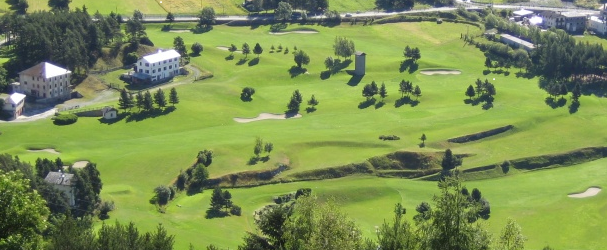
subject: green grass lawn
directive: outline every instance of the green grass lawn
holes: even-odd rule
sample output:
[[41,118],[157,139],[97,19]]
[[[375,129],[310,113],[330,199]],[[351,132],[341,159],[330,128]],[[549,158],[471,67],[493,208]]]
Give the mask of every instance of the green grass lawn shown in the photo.
[[[192,58],[192,63],[215,74],[213,78],[176,87],[181,101],[170,114],[139,120],[124,119],[111,124],[102,123],[96,118],[80,118],[75,125],[55,127],[50,120],[2,124],[0,152],[19,155],[20,159],[32,162],[38,157],[56,158],[57,155],[27,152],[30,147],[53,147],[60,151],[63,161],[89,160],[97,163],[104,183],[102,198],[116,201],[117,210],[111,213],[111,220],[134,221],[145,230],[151,230],[160,222],[176,237],[176,249],[185,248],[191,242],[200,249],[211,243],[232,248],[239,244],[245,230],[253,230],[252,211],[271,201],[272,195],[294,191],[301,187],[312,187],[320,197],[337,196],[346,210],[371,237],[373,227],[391,216],[394,203],[403,201],[411,212],[421,200],[429,200],[437,190],[435,183],[409,180],[360,177],[314,182],[284,184],[232,190],[235,202],[243,207],[243,217],[207,220],[203,216],[208,206],[210,192],[192,196],[180,195],[169,207],[166,214],[159,214],[149,202],[154,187],[171,182],[181,170],[192,164],[198,151],[206,148],[214,151],[216,157],[209,170],[212,177],[240,171],[269,169],[280,163],[288,163],[293,168],[284,174],[363,161],[370,157],[399,150],[440,151],[450,148],[456,153],[474,154],[464,160],[464,169],[522,157],[559,152],[590,146],[604,146],[606,141],[607,104],[603,98],[583,95],[578,113],[570,114],[566,107],[553,109],[544,103],[547,94],[538,88],[536,79],[516,78],[517,69],[511,69],[510,75],[498,74],[483,75],[484,54],[471,46],[464,46],[460,33],[481,31],[462,24],[424,22],[363,26],[344,25],[331,28],[313,25],[304,27],[320,31],[315,34],[270,35],[268,27],[236,27],[216,26],[211,32],[200,34],[161,32],[161,25],[149,25],[146,31],[157,47],[171,48],[174,36],[181,36],[189,47],[196,41],[204,45],[202,56]],[[604,160],[575,167],[521,174],[510,177],[467,183],[468,187],[479,187],[491,202],[493,214],[488,226],[496,234],[509,216],[517,219],[530,239],[529,246],[537,249],[548,243],[558,249],[597,249],[607,241],[603,235],[607,227],[600,219],[605,206],[605,195],[583,200],[567,199],[565,193],[584,190],[587,186],[604,184]],[[348,83],[352,77],[343,71],[322,80],[323,62],[327,56],[333,56],[332,46],[335,36],[346,36],[354,41],[356,49],[367,53],[367,73],[358,84]],[[300,89],[305,103],[313,93],[320,102],[317,112],[306,113],[304,103],[299,119],[261,121],[243,124],[235,123],[233,117],[254,117],[263,112],[283,113],[292,91]],[[496,86],[497,94],[493,108],[487,110],[466,104],[465,90],[476,78],[488,79]],[[389,94],[383,106],[360,108],[362,87],[372,81],[386,84]],[[309,73],[291,77],[288,70],[295,65],[292,54],[270,53],[270,45],[288,47],[292,53],[295,46],[309,54],[312,64],[305,66]],[[264,49],[257,65],[248,64],[257,55],[250,55],[242,65],[237,65],[243,55],[235,53],[233,60],[227,60],[229,53],[217,47],[235,44],[239,47],[245,42],[252,46],[259,42]],[[444,142],[450,138],[508,125],[516,126],[512,132],[466,144],[451,144]],[[404,78],[423,89],[419,105],[395,107],[395,102],[399,97],[398,84]],[[268,162],[248,166],[256,136],[274,144],[275,148]],[[419,70],[398,72],[405,45],[420,48]],[[425,68],[461,69],[462,75],[427,76],[418,73]],[[247,86],[257,89],[252,102],[242,102],[239,98],[242,88]],[[381,141],[376,137],[390,134],[401,136],[400,141]],[[426,149],[417,147],[422,133],[428,136]],[[345,69],[354,69],[353,62]],[[293,24],[289,29],[302,28]],[[575,215],[584,210],[583,216]]]

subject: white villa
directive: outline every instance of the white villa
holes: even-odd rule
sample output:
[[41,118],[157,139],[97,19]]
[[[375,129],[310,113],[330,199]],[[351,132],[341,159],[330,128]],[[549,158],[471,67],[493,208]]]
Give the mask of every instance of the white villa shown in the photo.
[[3,99],[4,103],[2,110],[11,114],[11,120],[15,119],[22,114],[24,105],[25,97],[27,97],[23,94],[19,93],[14,93],[10,95],[3,95],[5,94],[0,95],[0,99]]
[[173,49],[164,51],[160,50],[157,53],[145,56],[139,60],[137,62],[135,66],[135,73],[134,77],[140,80],[148,80],[152,82],[161,81],[179,74],[179,63],[181,55]]
[[591,16],[588,21],[588,29],[600,34],[603,35],[607,34],[607,23],[604,19],[603,17]]
[[46,62],[42,62],[34,66],[19,73],[19,84],[13,90],[16,92],[35,97],[37,99],[62,100],[66,100],[70,98],[71,91],[70,90],[70,77],[72,72],[68,70]]
[[75,198],[74,175],[70,174],[62,173],[60,169],[59,172],[49,172],[44,180],[55,188],[61,191],[65,194],[68,199],[69,206],[75,206]]

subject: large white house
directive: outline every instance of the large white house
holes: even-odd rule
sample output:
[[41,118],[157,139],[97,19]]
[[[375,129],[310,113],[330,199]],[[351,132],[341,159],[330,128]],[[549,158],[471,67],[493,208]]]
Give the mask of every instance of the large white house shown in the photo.
[[136,77],[142,80],[145,78],[152,82],[165,80],[179,74],[179,63],[181,55],[173,49],[164,51],[160,50],[157,53],[145,56],[139,60],[137,62],[135,66]]
[[588,21],[588,29],[600,34],[603,35],[607,34],[607,23],[604,18],[604,17],[591,16]]
[[10,120],[15,119],[22,114],[24,105],[25,97],[27,97],[23,94],[19,93],[14,93],[10,95],[6,95],[4,94],[0,95],[0,99],[3,99],[4,106],[3,104],[2,110],[12,115],[11,116]]
[[17,92],[40,99],[61,100],[66,100],[70,98],[71,91],[70,90],[70,77],[72,72],[68,70],[46,62],[42,62],[34,66],[19,73],[19,84],[17,89],[13,91]]
[[58,172],[49,172],[44,180],[55,188],[61,191],[65,194],[68,199],[69,206],[75,206],[75,189],[74,184],[75,186],[74,179],[75,181],[74,174],[63,173],[60,169]]

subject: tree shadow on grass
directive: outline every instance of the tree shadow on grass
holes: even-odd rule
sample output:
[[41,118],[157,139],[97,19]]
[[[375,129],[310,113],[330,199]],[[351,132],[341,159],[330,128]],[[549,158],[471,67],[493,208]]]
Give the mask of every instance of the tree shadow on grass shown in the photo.
[[561,97],[560,99],[556,100],[552,97],[548,97],[545,99],[545,103],[549,106],[554,109],[565,106],[567,101],[566,100],[565,98]]
[[403,61],[402,61],[399,68],[399,72],[402,73],[408,70],[409,73],[412,73],[418,70],[419,65],[412,59],[408,59]]
[[289,110],[285,112],[285,117],[288,118],[292,118],[296,116],[298,114],[299,110]]
[[307,70],[308,69],[298,67],[296,66],[292,66],[288,71],[291,77],[292,78],[296,77],[306,72]]
[[574,99],[569,107],[569,113],[572,114],[576,113],[578,110],[580,105],[579,101],[575,101]]
[[307,113],[311,113],[316,111],[317,109],[314,107],[307,107],[306,110]]
[[489,102],[485,102],[482,106],[483,110],[487,110],[493,107],[493,102],[487,101]]
[[483,75],[487,75],[491,73],[491,71],[487,69],[483,70],[482,74],[483,72]]
[[348,67],[352,62],[352,60],[350,59],[345,59],[343,62],[338,59],[336,59],[335,65],[332,70],[333,75],[334,74]]
[[234,55],[232,54],[224,58],[226,61],[233,60],[234,59]]
[[176,109],[174,106],[169,106],[162,110],[158,109],[156,109],[149,111],[141,111],[137,113],[134,113],[128,116],[126,119],[127,122],[133,122],[133,121],[137,122],[150,118],[155,118],[157,117],[166,115],[172,112]]
[[205,218],[208,219],[218,218],[222,218],[227,216],[230,214],[227,212],[210,208],[206,211],[206,213]]
[[379,102],[374,105],[376,110],[377,109],[378,109],[384,106],[385,104],[385,103],[383,100]]
[[413,100],[409,97],[411,96],[405,96],[395,101],[394,105],[397,109],[398,108],[404,105],[409,105],[412,107],[418,106],[419,102],[418,100]]
[[349,80],[347,84],[353,87],[358,85],[361,81],[364,76],[365,75],[354,75],[353,71],[348,71],[347,70],[348,74],[352,75],[352,76]]
[[244,65],[248,60],[248,58],[242,58],[235,64],[239,66],[241,65]]
[[528,72],[516,72],[515,75],[518,79],[519,77],[522,78],[530,79],[536,76],[532,73]]
[[360,109],[364,109],[369,107],[375,104],[376,100],[373,98],[371,98],[359,103],[358,108]]
[[257,58],[253,58],[252,60],[248,62],[248,66],[254,66],[258,64],[260,60],[258,57]]
[[248,160],[247,165],[256,165],[260,160],[260,158],[256,156],[253,156]]
[[128,113],[124,112],[120,113],[119,113],[115,119],[106,119],[102,117],[98,119],[99,122],[103,124],[111,125],[122,120],[128,116]]

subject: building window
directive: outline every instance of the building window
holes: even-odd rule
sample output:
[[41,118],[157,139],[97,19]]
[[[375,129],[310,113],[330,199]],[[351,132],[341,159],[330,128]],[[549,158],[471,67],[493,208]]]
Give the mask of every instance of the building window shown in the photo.
[[163,69],[163,70],[167,70],[167,69],[166,65]]
[[169,65],[169,69],[172,69],[172,65]]
[[152,73],[156,73],[156,70],[152,70]]
[[145,66],[148,67],[149,67],[149,63],[146,63]]
[[142,73],[144,71],[141,69],[139,69],[139,73]]

